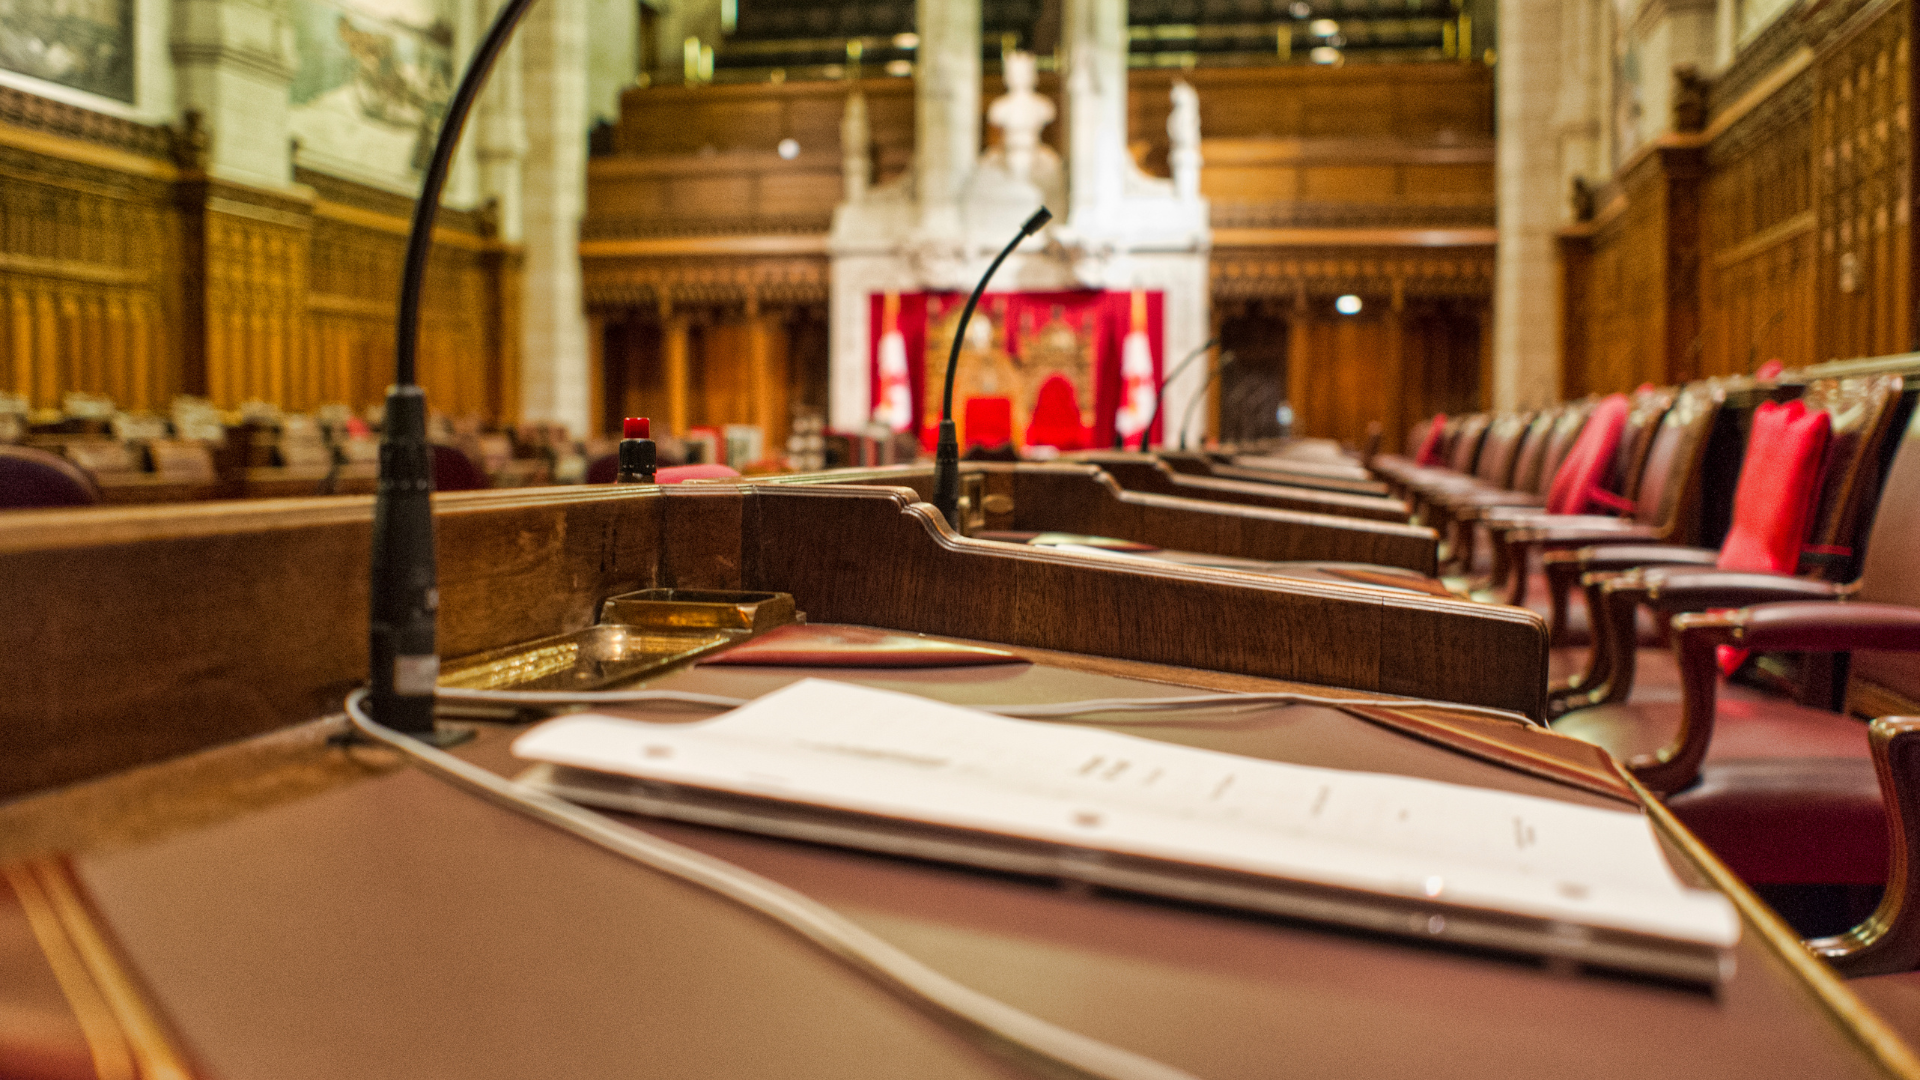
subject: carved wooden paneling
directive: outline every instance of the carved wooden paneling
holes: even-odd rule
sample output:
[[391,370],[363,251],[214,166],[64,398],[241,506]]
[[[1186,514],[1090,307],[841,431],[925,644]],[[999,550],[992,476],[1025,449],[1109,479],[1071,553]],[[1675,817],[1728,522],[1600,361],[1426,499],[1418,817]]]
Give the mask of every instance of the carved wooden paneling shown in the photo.
[[1828,0],[1779,25],[1744,53],[1713,89],[1713,113],[1703,135],[1669,137],[1630,164],[1602,194],[1599,217],[1562,237],[1566,393],[1627,389],[1640,381],[1673,382],[1698,376],[1743,373],[1774,357],[1793,367],[1834,359],[1899,352],[1911,348],[1908,0]]
[[54,404],[69,390],[106,394],[134,408],[153,408],[180,390],[176,284],[165,270],[178,255],[177,218],[166,200],[166,184],[87,163],[53,159],[0,143],[0,328],[0,388],[42,405]]
[[[309,172],[297,178],[315,192],[272,193],[207,178],[187,155],[184,166],[161,156],[169,133],[119,121],[93,123],[82,110],[13,108],[19,95],[0,95],[0,390],[21,394],[38,407],[56,407],[69,390],[105,394],[127,410],[164,411],[178,393],[203,394],[224,407],[260,399],[298,412],[334,402],[363,407],[379,402],[392,378],[394,312],[410,200]],[[422,306],[421,376],[436,410],[510,418],[517,410],[518,254],[489,236],[480,214],[445,212]]]
[[1732,125],[1710,144],[1704,196],[1702,302],[1705,337],[1700,369],[1703,375],[1742,374],[1775,357],[1794,368],[1818,361],[1814,315],[1814,229],[1810,118],[1813,76],[1804,72],[1774,92],[1765,104]]
[[1812,127],[1819,263],[1816,302],[1819,353],[1822,359],[1880,355],[1910,349],[1909,214],[1908,4],[1903,1],[1866,5],[1825,42],[1813,70],[1815,89]]
[[1644,382],[1662,384],[1691,378],[1698,369],[1703,341],[1700,328],[1699,283],[1700,182],[1704,172],[1704,154],[1695,141],[1669,138],[1644,151],[1627,165],[1586,242],[1584,283],[1569,283],[1566,294],[1576,298],[1562,317],[1577,321],[1568,332],[1582,336],[1581,370],[1565,372],[1565,394],[1624,391]]

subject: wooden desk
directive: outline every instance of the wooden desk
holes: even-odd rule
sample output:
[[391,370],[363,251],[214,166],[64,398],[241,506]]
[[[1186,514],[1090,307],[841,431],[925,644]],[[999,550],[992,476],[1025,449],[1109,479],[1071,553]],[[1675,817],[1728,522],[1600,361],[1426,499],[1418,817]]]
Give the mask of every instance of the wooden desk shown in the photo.
[[[1057,532],[1123,538],[1167,549],[1264,561],[1334,561],[1398,567],[1430,575],[1437,573],[1438,534],[1425,527],[1325,512],[1317,513],[1235,500],[1217,500],[1190,492],[1170,494],[1125,490],[1103,467],[1078,461],[1042,464],[974,462],[962,463],[962,508],[966,530]],[[753,478],[749,482],[775,485],[868,484],[908,488],[927,500],[933,496],[933,470],[928,464]]]
[[1095,465],[1112,475],[1124,490],[1134,491],[1398,523],[1407,523],[1411,517],[1410,506],[1401,499],[1375,495],[1364,495],[1259,481],[1240,480],[1177,472],[1156,454],[1120,451],[1084,451],[1067,456],[1065,460]]
[[[711,895],[631,864],[404,767],[383,750],[327,746],[339,723],[322,721],[0,808],[0,856],[12,885],[0,899],[0,1017],[37,1016],[41,1057],[85,1060],[80,1025],[26,921],[38,889],[72,887],[81,902],[54,907],[66,938],[98,934],[117,950],[90,978],[142,995],[165,1028],[165,1044],[207,1077],[762,1077],[1025,1076],[789,934]],[[1583,974],[1297,924],[657,821],[622,820],[797,889],[964,984],[1050,1021],[1213,1080],[1276,1077],[1857,1077],[1915,1075],[1912,1055],[1734,884],[1746,916],[1734,977],[1715,994]],[[1190,717],[1128,728],[1139,735],[1254,756],[1475,784],[1594,805],[1619,803],[1432,746],[1328,709],[1287,709],[1198,723]],[[657,685],[746,696],[817,674],[964,703],[1175,694],[1183,687],[1278,688],[1273,681],[1023,648],[1034,666],[898,673],[692,668]],[[1655,820],[1679,874],[1712,886],[1719,872],[1664,814]],[[520,770],[504,749],[514,729],[485,727],[460,755],[507,776]],[[0,1054],[19,1048],[19,1024],[0,1028]]]
[[[0,520],[0,573],[14,603],[0,634],[5,804],[0,804],[0,1053],[48,1076],[85,1059],[93,980],[141,993],[183,1059],[207,1076],[1027,1076],[759,918],[444,785],[375,749],[329,746],[339,694],[365,677],[365,577],[370,500],[345,498],[22,513]],[[798,483],[482,492],[438,497],[443,653],[455,657],[586,625],[603,596],[656,585],[789,591],[811,619],[946,634],[1015,648],[1032,666],[910,673],[692,668],[660,684],[753,695],[805,674],[841,677],[967,704],[1318,685],[1360,694],[1409,694],[1538,711],[1545,678],[1544,624],[1536,615],[1442,599],[1032,549],[956,537],[928,506],[900,488]],[[800,889],[950,976],[1039,1016],[1204,1076],[1920,1076],[1909,1053],[1659,810],[1654,811],[1679,874],[1732,894],[1747,917],[1735,976],[1717,995],[1591,976],[1286,923],[683,826],[641,826]],[[1129,728],[1142,735],[1279,760],[1391,772],[1589,802],[1599,797],[1331,710],[1299,708],[1197,723],[1185,718]],[[112,951],[64,990],[47,956],[96,930]],[[506,774],[508,729],[485,727],[463,756]]]

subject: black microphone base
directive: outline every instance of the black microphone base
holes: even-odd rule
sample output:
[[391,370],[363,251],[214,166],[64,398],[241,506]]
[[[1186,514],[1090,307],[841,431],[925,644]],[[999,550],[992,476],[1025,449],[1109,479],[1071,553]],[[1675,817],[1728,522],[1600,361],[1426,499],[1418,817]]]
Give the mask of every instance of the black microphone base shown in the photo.
[[962,532],[959,505],[959,457],[956,427],[952,419],[943,419],[940,424],[935,457],[935,486],[933,504],[944,516],[950,528],[957,533]]

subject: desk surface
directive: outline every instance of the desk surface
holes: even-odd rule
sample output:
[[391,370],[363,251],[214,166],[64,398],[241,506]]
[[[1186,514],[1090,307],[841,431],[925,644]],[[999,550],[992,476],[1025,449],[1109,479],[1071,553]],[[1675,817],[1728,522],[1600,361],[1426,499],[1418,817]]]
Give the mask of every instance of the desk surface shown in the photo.
[[[75,881],[88,899],[79,916],[106,930],[186,1058],[206,1077],[973,1076],[1022,1075],[792,936],[727,903],[447,786],[376,749],[328,747],[326,721],[0,807],[0,859],[13,865],[0,911],[0,1057],[71,1060],[86,1047],[76,1008],[26,924],[18,886]],[[1280,1077],[1887,1076],[1908,1063],[1903,1046],[1874,1055],[1878,1026],[1836,982],[1808,976],[1749,913],[1733,978],[1713,995],[1215,911],[632,817],[632,825],[722,858],[804,892],[955,979],[1043,1018],[1211,1079]],[[1437,747],[1338,711],[1298,708],[1130,725],[1134,734],[1290,762],[1406,774],[1612,807],[1618,802]],[[693,668],[654,684],[748,697],[812,674],[970,705],[1182,693],[1180,686],[1286,687],[1273,681],[1022,649],[1035,665],[911,672]],[[486,726],[460,754],[499,773],[519,772],[506,747],[518,728]],[[1708,871],[1675,843],[1668,852],[1683,879],[1706,885]]]

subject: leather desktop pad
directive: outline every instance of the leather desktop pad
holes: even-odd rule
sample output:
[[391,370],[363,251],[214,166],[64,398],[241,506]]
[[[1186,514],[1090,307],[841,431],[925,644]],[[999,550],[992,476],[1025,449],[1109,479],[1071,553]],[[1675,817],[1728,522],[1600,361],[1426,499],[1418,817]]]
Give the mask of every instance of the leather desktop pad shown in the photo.
[[[1028,1075],[983,1052],[800,941],[702,891],[625,862],[411,769],[149,843],[76,860],[96,906],[208,1075],[221,1078],[618,1076],[953,1077]],[[1497,959],[717,830],[627,818],[636,827],[728,860],[806,893],[966,985],[1062,1025],[1216,1080],[1282,1075],[1379,1077],[1866,1076],[1870,1066],[1752,932],[1737,949],[1737,972],[1716,996],[1547,970]],[[1300,706],[1203,721],[1155,715],[1124,730],[1181,743],[1310,764],[1425,776],[1616,808],[1616,801],[1438,748],[1332,710]],[[750,697],[809,674],[902,690],[963,704],[1185,694],[1192,688],[1038,664],[886,672],[697,667],[653,685]],[[521,769],[505,748],[515,729],[488,729],[461,754],[503,774]]]

